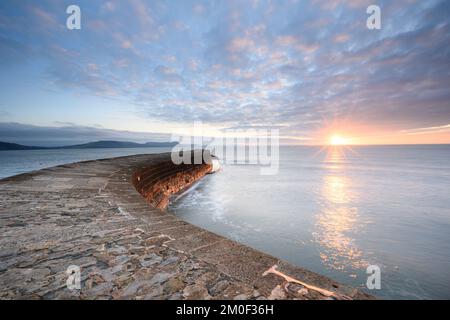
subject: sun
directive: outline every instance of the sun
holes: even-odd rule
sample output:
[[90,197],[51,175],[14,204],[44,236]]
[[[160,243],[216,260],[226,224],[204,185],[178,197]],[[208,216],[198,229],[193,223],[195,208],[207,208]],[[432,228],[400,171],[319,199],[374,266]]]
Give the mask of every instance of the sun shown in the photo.
[[348,139],[342,136],[338,135],[334,134],[336,135],[332,135],[329,140],[329,144],[333,146],[339,146],[348,144]]

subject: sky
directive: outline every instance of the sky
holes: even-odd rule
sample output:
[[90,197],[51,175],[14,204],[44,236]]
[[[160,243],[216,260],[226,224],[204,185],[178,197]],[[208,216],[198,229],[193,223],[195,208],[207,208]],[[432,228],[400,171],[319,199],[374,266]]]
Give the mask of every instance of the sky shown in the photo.
[[[189,134],[195,121],[202,121],[208,136],[219,136],[230,131],[263,128],[278,128],[283,142],[301,144],[322,144],[333,135],[344,136],[350,144],[450,143],[450,1],[315,0],[181,1],[137,0],[121,1],[2,0],[0,7],[0,141],[39,144],[77,143],[109,138],[140,141],[165,139],[172,134]],[[381,30],[368,30],[366,7],[376,3],[381,9]],[[68,30],[66,8],[73,3],[81,8],[81,30]]]

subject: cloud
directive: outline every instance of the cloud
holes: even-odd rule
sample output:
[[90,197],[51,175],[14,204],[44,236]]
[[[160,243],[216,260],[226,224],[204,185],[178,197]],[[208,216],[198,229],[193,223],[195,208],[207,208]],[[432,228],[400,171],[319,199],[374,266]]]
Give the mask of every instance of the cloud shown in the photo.
[[435,133],[440,132],[450,132],[450,124],[445,125],[433,127],[419,128],[418,128],[406,130],[402,130],[401,133],[404,133],[412,135],[423,134]]
[[[318,126],[327,118],[350,118],[357,122],[373,126],[382,125],[397,130],[446,125],[450,119],[449,99],[450,75],[450,24],[448,20],[450,5],[449,1],[378,1],[382,11],[382,30],[368,30],[365,25],[367,1],[262,1],[243,3],[239,1],[188,1],[176,2],[134,0],[129,3],[111,0],[102,2],[80,1],[83,14],[83,29],[78,32],[69,32],[64,27],[64,8],[53,1],[34,3],[0,4],[0,63],[14,69],[29,68],[30,76],[40,68],[47,81],[46,86],[58,92],[118,99],[133,112],[137,112],[151,120],[184,123],[198,119],[222,127],[250,126],[264,124],[281,125],[286,132],[304,134]],[[28,24],[20,24],[14,15],[21,16]]]

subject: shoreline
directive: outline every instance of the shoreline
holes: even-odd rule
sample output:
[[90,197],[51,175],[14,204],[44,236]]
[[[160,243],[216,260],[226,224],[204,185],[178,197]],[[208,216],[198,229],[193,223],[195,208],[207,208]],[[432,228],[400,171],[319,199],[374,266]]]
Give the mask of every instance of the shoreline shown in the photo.
[[[170,153],[127,156],[78,162],[21,174],[0,180],[1,253],[0,260],[0,299],[304,299],[373,299],[373,297],[359,290],[336,282],[331,279],[291,264],[190,224],[167,212],[154,207],[166,207],[170,195],[185,189],[210,171],[209,164],[170,166]],[[67,290],[66,285],[66,268],[71,265],[81,266],[81,290]]]

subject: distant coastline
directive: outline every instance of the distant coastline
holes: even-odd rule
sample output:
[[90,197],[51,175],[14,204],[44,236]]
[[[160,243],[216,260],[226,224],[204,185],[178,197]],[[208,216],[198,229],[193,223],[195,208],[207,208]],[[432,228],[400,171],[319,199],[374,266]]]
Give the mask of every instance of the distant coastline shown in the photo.
[[176,146],[179,142],[156,142],[138,143],[123,141],[105,140],[100,141],[92,142],[82,144],[73,145],[65,146],[49,147],[37,146],[28,146],[14,143],[4,142],[0,142],[0,151],[15,150],[45,150],[68,149],[93,149],[116,148],[143,148],[172,147]]

